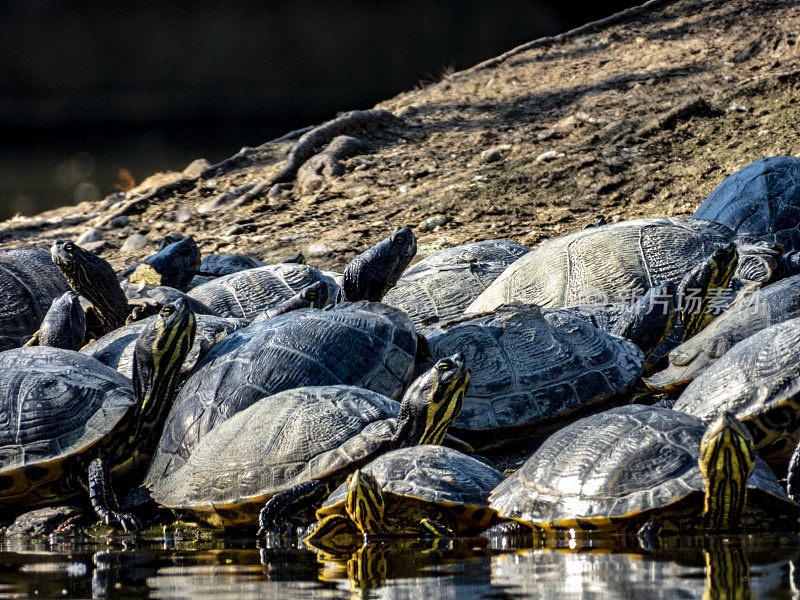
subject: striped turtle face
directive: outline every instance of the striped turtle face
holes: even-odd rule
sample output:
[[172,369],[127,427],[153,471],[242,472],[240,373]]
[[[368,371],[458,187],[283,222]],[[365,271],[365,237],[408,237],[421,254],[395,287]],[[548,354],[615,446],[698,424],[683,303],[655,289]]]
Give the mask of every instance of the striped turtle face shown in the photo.
[[323,308],[329,304],[331,300],[330,291],[327,285],[322,281],[318,281],[313,284],[306,287],[299,293],[300,297],[308,303],[308,307],[313,308]]
[[374,476],[359,469],[350,475],[347,482],[348,490],[345,502],[345,511],[362,534],[379,534],[386,531],[386,526],[384,522],[385,502],[381,488]]
[[700,447],[699,466],[706,482],[705,503],[703,517],[707,528],[715,530],[731,530],[737,528],[746,503],[747,482],[754,468],[756,455],[755,448],[751,435],[743,424],[729,413],[725,412],[710,425],[702,438]]
[[395,439],[395,446],[423,444],[441,444],[448,427],[460,412],[469,382],[469,374],[463,354],[457,353],[452,356],[439,360],[434,367],[414,381],[404,395],[398,417],[398,429]]
[[732,243],[727,246],[716,250],[712,256],[685,276],[680,283],[677,291],[681,306],[681,318],[683,326],[683,340],[687,339],[700,331],[713,320],[713,316],[708,313],[714,302],[729,284],[738,266],[739,258],[736,246]]

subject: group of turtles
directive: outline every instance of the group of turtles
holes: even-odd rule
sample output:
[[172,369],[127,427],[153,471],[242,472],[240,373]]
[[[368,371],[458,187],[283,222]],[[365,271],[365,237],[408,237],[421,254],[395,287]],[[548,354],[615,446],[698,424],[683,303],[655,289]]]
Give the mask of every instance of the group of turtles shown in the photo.
[[0,253],[0,522],[44,506],[85,503],[106,523],[135,531],[168,514],[221,527],[257,527],[261,534],[303,530],[305,542],[318,548],[364,536],[456,536],[498,531],[612,531],[648,539],[665,531],[797,529],[800,482],[800,284],[800,157],[768,157],[749,165],[720,184],[691,218],[656,218],[589,226],[531,249],[509,240],[482,241],[444,250],[409,266],[416,253],[416,236],[406,226],[351,261],[342,274],[315,269],[298,256],[274,265],[235,255],[202,256],[192,237],[162,239],[162,248],[118,276],[105,260],[68,241],[56,241],[49,251],[27,248]]

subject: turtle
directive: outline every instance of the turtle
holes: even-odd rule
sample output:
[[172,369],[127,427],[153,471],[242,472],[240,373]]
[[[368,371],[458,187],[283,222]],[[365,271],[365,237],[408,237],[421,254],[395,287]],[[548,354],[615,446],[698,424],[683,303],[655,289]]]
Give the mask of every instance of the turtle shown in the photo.
[[330,295],[330,289],[323,281],[319,281],[306,287],[293,297],[274,307],[266,310],[259,314],[253,319],[252,323],[256,323],[288,312],[302,308],[324,308],[330,304],[333,300]]
[[644,379],[645,384],[653,390],[665,392],[679,391],[702,373],[736,344],[753,334],[771,325],[794,318],[800,317],[800,275],[795,275],[767,286],[736,301],[705,329],[694,337],[685,341],[668,354],[668,364],[666,368]]
[[673,406],[673,410],[694,416],[705,422],[711,422],[724,412],[730,412],[747,426],[760,456],[772,465],[785,464],[800,439],[800,379],[797,375],[800,370],[800,318],[795,318],[765,328],[737,343],[688,385]]
[[[679,282],[685,274],[715,251],[736,241],[733,232],[723,225],[698,219],[673,217],[629,221],[581,230],[543,242],[539,247],[516,260],[466,309],[466,313],[487,311],[505,303],[532,302],[544,307],[561,307],[591,302],[629,302],[639,298],[650,288],[668,281]],[[791,267],[784,261],[779,250],[769,245],[737,244],[739,259],[736,288],[764,285],[776,278],[785,276]]]
[[[154,315],[143,320],[134,322],[119,328],[86,345],[80,349],[81,353],[93,357],[105,365],[115,369],[127,377],[132,379],[134,364],[134,354],[138,338],[145,329],[159,317]],[[249,322],[238,319],[229,319],[210,315],[196,314],[196,331],[193,343],[181,367],[181,377],[187,377],[196,365],[210,350],[213,346],[229,334],[246,326]]]
[[111,486],[110,476],[118,483],[141,479],[170,407],[181,364],[193,341],[196,319],[184,301],[180,301],[162,308],[158,316],[139,337],[135,353],[134,377],[132,381],[93,358],[70,350],[48,347],[15,348],[0,355],[0,508],[5,511],[58,504],[79,497],[86,489],[95,512],[107,523],[116,523],[127,529],[139,527],[136,517],[120,511]]
[[390,288],[394,286],[416,254],[417,247],[416,238],[409,227],[403,227],[371,248],[360,254],[349,262],[343,274],[341,291],[343,300],[352,302],[363,300],[379,302]]
[[488,494],[503,481],[504,477],[498,470],[482,461],[445,446],[425,444],[398,449],[381,455],[349,476],[347,482],[339,486],[316,512],[317,522],[302,540],[312,548],[327,545],[339,535],[380,536],[403,536],[452,537],[478,534],[498,522],[496,512],[488,506]]
[[3,300],[0,306],[0,351],[21,346],[32,337],[39,327],[53,301],[70,289],[69,283],[53,264],[46,250],[35,248],[21,248],[0,253],[0,296]]
[[268,513],[283,520],[313,509],[353,470],[385,451],[409,445],[442,441],[448,424],[459,408],[469,378],[463,357],[455,356],[438,363],[409,387],[400,403],[384,395],[355,386],[343,385],[300,387],[263,397],[216,427],[201,440],[183,467],[148,484],[153,500],[160,505],[195,517],[214,526],[251,526],[257,524],[268,499],[280,498],[278,511]]
[[743,424],[726,412],[708,426],[697,418],[665,408],[632,404],[615,408],[579,420],[551,435],[521,467],[492,491],[489,504],[503,517],[543,531],[612,532],[625,535],[638,534],[642,541],[652,540],[661,531],[723,531],[797,528],[797,505],[791,501],[766,463],[756,456],[753,441]]
[[78,295],[75,291],[71,290],[53,301],[38,330],[25,346],[37,345],[61,348],[71,350],[79,350],[83,343],[86,331],[86,316]]
[[149,489],[159,479],[182,467],[201,439],[222,422],[268,395],[296,387],[343,384],[360,386],[393,398],[399,398],[413,374],[417,349],[417,335],[412,323],[402,311],[382,304],[363,301],[356,303],[340,303],[328,311],[312,308],[295,310],[249,326],[231,334],[215,345],[196,367],[181,389],[165,427],[145,483]]
[[[222,276],[231,274],[250,269],[267,266],[267,263],[244,255],[228,254],[211,254],[203,257],[200,264],[200,269],[197,275],[193,278],[188,287],[193,288]],[[303,253],[298,253],[288,259],[281,262],[286,263],[290,263],[307,264]]]
[[560,426],[582,412],[599,409],[607,401],[631,388],[642,373],[644,358],[642,351],[633,343],[595,328],[584,319],[565,311],[546,311],[535,305],[504,305],[487,314],[469,316],[422,330],[434,359],[459,351],[463,352],[470,367],[472,380],[461,411],[452,425],[454,433],[480,450],[507,445],[533,443],[553,426]]
[[142,282],[152,286],[165,286],[181,290],[185,290],[192,279],[198,272],[201,264],[200,251],[192,236],[168,244],[159,250],[159,252],[133,265],[124,272],[122,277],[133,283]]
[[770,156],[753,162],[729,176],[713,190],[693,214],[694,218],[718,222],[728,227],[736,233],[777,242],[792,250],[800,250],[800,156]]
[[531,249],[509,240],[496,239],[472,243],[443,250],[424,259],[407,269],[393,288],[388,291],[382,301],[405,311],[416,325],[429,324],[434,320],[446,321],[460,316],[471,302],[482,292],[504,271],[506,267]]

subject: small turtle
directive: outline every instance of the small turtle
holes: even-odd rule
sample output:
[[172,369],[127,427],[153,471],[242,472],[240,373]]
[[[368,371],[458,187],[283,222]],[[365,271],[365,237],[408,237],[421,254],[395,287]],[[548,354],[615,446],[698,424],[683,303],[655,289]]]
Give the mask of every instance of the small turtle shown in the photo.
[[513,262],[531,249],[514,242],[500,239],[473,243],[446,249],[422,260],[406,270],[393,288],[388,291],[382,301],[405,311],[417,326],[435,319],[441,321],[453,319],[461,315],[470,303],[476,298]]
[[599,330],[582,318],[564,311],[543,311],[535,305],[505,305],[488,314],[470,316],[424,330],[432,357],[436,358],[462,351],[470,367],[472,380],[461,412],[453,424],[454,431],[478,449],[515,443],[531,443],[533,432],[540,438],[549,427],[560,426],[580,411],[597,410],[607,400],[631,388],[642,373],[644,359],[642,351],[631,342]]
[[753,441],[745,427],[730,415],[724,414],[707,427],[699,419],[665,408],[628,404],[579,420],[553,434],[522,466],[491,493],[490,504],[501,516],[533,528],[547,530],[603,531],[639,534],[647,541],[660,529],[669,531],[702,530],[719,531],[797,528],[797,505],[791,502],[768,466],[756,456]]
[[45,316],[39,329],[24,346],[37,345],[61,348],[71,350],[79,350],[83,343],[86,331],[86,316],[77,293],[71,290],[54,300]]
[[142,282],[152,286],[165,286],[181,290],[185,290],[192,279],[198,272],[201,264],[199,247],[191,236],[181,240],[170,243],[153,255],[133,265],[123,273],[122,277],[133,283]]
[[[523,302],[534,303],[544,307],[562,307],[591,302],[624,302],[639,298],[650,288],[669,281],[678,282],[683,276],[717,249],[725,248],[735,241],[733,232],[721,224],[690,218],[658,218],[625,222],[586,229],[546,241],[513,263],[466,309],[467,313],[491,310],[502,304]],[[736,277],[738,287],[766,284],[775,277],[785,275],[787,267],[775,249],[765,245],[737,244],[739,259]]]
[[69,283],[52,263],[46,250],[31,248],[22,248],[0,253],[0,296],[3,300],[0,306],[0,351],[21,346],[37,331],[48,309],[54,300],[69,290]]
[[694,337],[687,340],[668,354],[668,367],[643,380],[649,388],[659,391],[679,391],[696,378],[737,343],[767,327],[800,316],[800,275],[796,275],[767,286],[736,301],[705,329]]
[[744,234],[777,242],[792,250],[800,249],[800,171],[800,158],[792,156],[772,156],[755,161],[731,175],[716,187],[695,212],[693,217],[720,223],[730,228],[737,234]]
[[403,312],[379,303],[341,303],[330,310],[308,309],[295,310],[249,326],[231,334],[214,346],[198,365],[182,387],[165,427],[146,482],[149,488],[159,479],[182,467],[201,439],[221,423],[265,396],[296,387],[343,384],[361,386],[393,398],[398,398],[413,375],[417,345],[414,327]]
[[673,410],[694,416],[707,423],[712,421],[725,412],[730,412],[748,427],[759,455],[773,465],[785,464],[800,440],[800,379],[797,375],[800,370],[800,318],[795,318],[766,328],[739,342],[689,384],[673,406]]
[[276,495],[277,504],[268,504],[264,519],[276,518],[275,523],[262,520],[262,526],[270,528],[301,512],[315,509],[350,472],[385,451],[409,445],[441,442],[450,421],[458,411],[469,377],[462,357],[455,356],[442,361],[411,385],[399,403],[386,396],[357,387],[340,385],[295,388],[265,397],[217,426],[202,439],[183,467],[166,477],[158,477],[149,487],[156,503],[180,512],[188,512],[215,526],[256,525],[266,501]]
[[125,529],[138,527],[138,522],[132,515],[121,512],[111,487],[110,477],[127,485],[140,479],[147,465],[169,409],[182,362],[192,344],[196,319],[183,301],[163,307],[156,320],[139,336],[135,353],[134,377],[132,381],[91,357],[69,350],[47,347],[13,349],[0,354],[0,450],[0,509],[5,511],[59,504],[79,496],[87,489],[92,506],[105,523],[118,523]]
[[355,472],[331,494],[316,514],[318,522],[303,540],[312,547],[323,546],[340,535],[452,537],[477,534],[498,522],[496,512],[488,506],[488,494],[504,480],[502,473],[483,462],[450,448],[437,445],[419,445],[396,450],[382,455]]

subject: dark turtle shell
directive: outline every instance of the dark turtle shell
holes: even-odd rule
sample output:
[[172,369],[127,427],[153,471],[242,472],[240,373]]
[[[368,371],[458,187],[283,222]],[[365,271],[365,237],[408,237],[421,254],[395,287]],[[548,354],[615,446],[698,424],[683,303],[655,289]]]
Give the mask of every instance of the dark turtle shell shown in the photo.
[[762,235],[767,234],[779,234],[774,240],[783,242],[780,232],[795,229],[800,225],[800,158],[791,156],[772,156],[755,161],[730,176],[717,186],[694,213],[693,217],[717,222],[727,226],[738,234]]
[[357,385],[393,398],[399,398],[413,371],[416,349],[416,333],[408,317],[400,310],[379,303],[359,302],[339,304],[331,310],[300,309],[254,324],[231,334],[212,348],[183,386],[169,416],[148,476],[148,486],[182,466],[200,440],[217,425],[266,396],[288,389],[312,385]]
[[70,350],[48,347],[32,347],[9,350],[0,354],[0,507],[30,506],[42,503],[50,503],[60,495],[57,481],[62,475],[62,463],[70,457],[81,453],[109,434],[134,402],[133,390],[129,379],[92,358]]
[[227,317],[251,319],[266,309],[271,308],[292,297],[306,287],[318,281],[323,281],[328,285],[333,298],[338,296],[339,287],[329,278],[316,269],[305,264],[291,263],[281,263],[233,273],[197,286],[189,292],[189,296],[197,299],[221,316]]
[[[631,387],[641,374],[644,362],[642,351],[631,342],[599,330],[582,317],[563,310],[542,310],[534,305],[505,305],[488,314],[474,318],[468,317],[424,330],[432,355],[436,360],[459,351],[463,353],[472,374],[461,412],[451,427],[478,447],[514,441],[527,436],[529,427],[545,421],[557,421],[561,425],[570,413],[593,406]],[[503,434],[486,435],[485,430],[508,429]],[[525,429],[514,432],[509,429],[524,425]]]
[[393,288],[388,291],[382,301],[405,311],[416,325],[435,317],[442,321],[451,319],[461,315],[469,304],[476,298],[512,263],[531,249],[514,242],[500,239],[477,242],[446,249],[424,259],[408,268]]
[[151,482],[152,496],[157,503],[173,509],[189,510],[213,525],[255,524],[260,510],[271,496],[302,482],[328,475],[364,461],[394,435],[400,403],[381,394],[353,386],[334,385],[290,389],[265,397],[218,425],[200,441],[183,467],[166,477],[152,471],[158,467],[155,461],[146,480]]
[[800,439],[800,376],[800,318],[795,318],[766,328],[737,343],[722,357],[710,366],[688,386],[673,406],[673,410],[694,416],[708,423],[724,412],[729,412],[745,424],[752,435],[759,456],[771,462],[779,464],[788,460]]
[[668,356],[669,364],[664,370],[644,380],[649,387],[659,390],[671,390],[680,389],[699,376],[737,343],[765,328],[783,321],[800,317],[800,274],[779,281],[738,300],[733,304],[706,328],[670,352]]
[[[621,521],[643,517],[648,511],[658,511],[677,504],[695,494],[695,509],[702,508],[705,482],[698,465],[700,442],[706,430],[705,424],[696,418],[665,408],[637,405],[626,405],[581,419],[553,434],[522,466],[491,493],[490,503],[502,516],[547,529],[556,528],[594,529],[611,527],[610,519]],[[797,511],[770,469],[761,459],[757,459],[755,468],[748,482],[748,504],[764,508],[777,507],[777,513]]]
[[0,253],[0,331],[0,351],[21,346],[31,336],[36,332],[53,301],[71,289],[68,282],[53,262],[48,251],[36,248],[22,248]]

